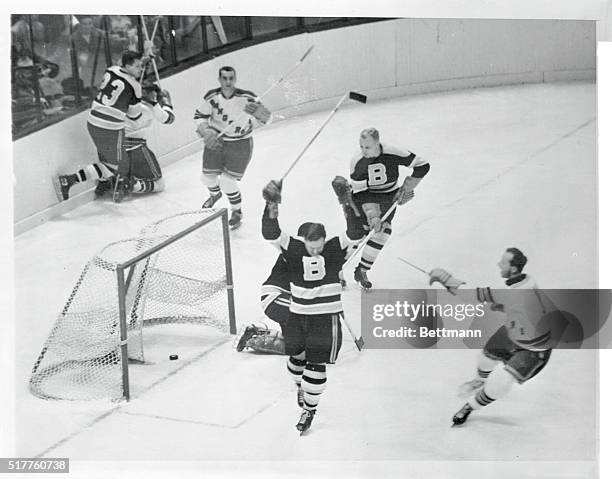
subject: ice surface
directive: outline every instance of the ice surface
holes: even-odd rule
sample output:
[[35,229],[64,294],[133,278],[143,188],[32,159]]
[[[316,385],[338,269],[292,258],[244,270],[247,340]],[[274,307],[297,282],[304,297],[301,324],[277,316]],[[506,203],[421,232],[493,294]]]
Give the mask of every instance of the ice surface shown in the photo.
[[[426,477],[473,477],[476,462],[499,477],[529,470],[537,477],[559,477],[553,470],[590,476],[596,456],[597,406],[597,353],[592,351],[556,351],[540,376],[484,410],[474,413],[465,427],[450,429],[450,417],[463,403],[455,395],[458,384],[472,377],[477,351],[357,351],[347,332],[337,365],[330,367],[328,384],[310,434],[299,439],[294,428],[299,412],[282,357],[234,352],[231,339],[212,332],[190,330],[187,337],[177,329],[155,338],[149,365],[133,367],[135,397],[129,404],[84,404],[49,402],[33,398],[27,391],[29,372],[84,263],[106,243],[135,235],[144,225],[165,216],[199,207],[208,194],[199,180],[200,153],[165,168],[166,192],[124,202],[94,201],[23,234],[15,239],[17,446],[19,456],[65,456],[77,461],[216,461],[308,461],[310,470],[317,467],[312,461],[327,461],[350,472],[354,461],[368,461],[360,473],[386,470],[393,475],[434,463]],[[359,130],[371,126],[379,127],[384,141],[406,147],[432,162],[432,170],[417,189],[416,198],[397,212],[392,236],[369,276],[378,288],[417,288],[426,285],[426,276],[396,261],[400,255],[427,269],[441,265],[473,285],[503,286],[496,264],[506,246],[519,246],[529,257],[528,271],[546,288],[589,288],[597,286],[595,85],[589,82],[494,88],[406,97],[360,105],[348,104],[340,111],[284,183],[280,225],[292,233],[305,220],[325,222],[332,235],[340,231],[344,220],[329,183],[336,174],[347,176],[350,157],[357,152]],[[256,132],[254,157],[242,185],[244,225],[231,234],[238,324],[260,321],[259,289],[277,255],[260,237],[261,189],[270,178],[279,178],[327,115],[325,111],[276,123]],[[356,330],[359,326],[359,294],[348,268],[349,287],[344,296],[347,317]],[[408,461],[408,467],[397,470],[399,462],[383,463],[375,461]],[[167,353],[179,353],[179,361],[168,362]],[[518,462],[483,463],[487,461],[527,461],[524,471]]]

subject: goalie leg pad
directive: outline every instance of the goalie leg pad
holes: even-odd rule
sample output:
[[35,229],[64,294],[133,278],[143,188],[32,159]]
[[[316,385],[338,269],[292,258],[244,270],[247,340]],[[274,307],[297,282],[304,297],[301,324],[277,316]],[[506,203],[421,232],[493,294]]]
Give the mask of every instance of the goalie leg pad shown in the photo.
[[246,342],[246,346],[256,352],[271,354],[285,355],[285,346],[284,339],[281,333],[277,331],[273,332],[270,330],[264,330],[253,336]]

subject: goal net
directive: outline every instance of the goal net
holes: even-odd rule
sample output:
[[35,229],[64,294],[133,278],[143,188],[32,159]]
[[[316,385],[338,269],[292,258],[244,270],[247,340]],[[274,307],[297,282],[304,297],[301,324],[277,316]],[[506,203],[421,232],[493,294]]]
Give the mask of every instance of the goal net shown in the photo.
[[211,326],[232,334],[236,333],[226,208],[217,211],[205,209],[167,217],[144,227],[136,238],[119,241],[107,245],[86,264],[39,355],[34,365],[30,381],[30,390],[36,396],[47,399],[85,400],[104,399],[129,399],[128,360],[144,362],[146,352],[143,346],[143,328],[149,325],[169,323],[191,323]]

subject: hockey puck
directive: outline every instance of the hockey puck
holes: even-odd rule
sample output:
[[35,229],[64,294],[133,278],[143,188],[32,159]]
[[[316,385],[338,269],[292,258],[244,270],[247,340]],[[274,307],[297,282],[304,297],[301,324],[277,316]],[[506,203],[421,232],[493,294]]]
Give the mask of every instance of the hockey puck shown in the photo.
[[178,355],[174,354],[170,355],[169,354],[169,359],[172,360],[176,360],[178,359]]

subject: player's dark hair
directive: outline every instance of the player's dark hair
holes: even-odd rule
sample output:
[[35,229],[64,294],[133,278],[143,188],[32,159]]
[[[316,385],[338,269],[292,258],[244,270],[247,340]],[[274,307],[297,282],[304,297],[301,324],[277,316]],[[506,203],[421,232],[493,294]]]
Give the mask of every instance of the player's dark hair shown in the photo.
[[512,253],[513,257],[510,261],[510,265],[516,268],[519,274],[523,269],[527,262],[527,258],[522,252],[522,251],[514,247],[510,247],[512,248],[507,248],[506,252]]
[[129,50],[128,51],[124,51],[121,58],[121,65],[124,66],[132,65],[135,61],[141,59],[142,57],[142,53]]
[[299,226],[297,233],[297,236],[302,237],[304,237],[306,234],[308,230],[313,223],[311,222],[306,222]]
[[219,78],[221,75],[221,74],[223,71],[228,72],[233,72],[234,74],[234,76],[236,76],[236,72],[234,68],[230,66],[224,66],[220,68],[218,72]]
[[363,130],[362,131],[360,136],[364,139],[370,137],[374,139],[377,143],[380,139],[380,135],[377,129],[373,128],[367,128]]
[[[305,241],[316,241],[322,238],[326,238],[326,233],[324,225],[319,223],[303,223],[298,230],[298,235],[302,236]],[[303,232],[303,235],[299,234]]]

